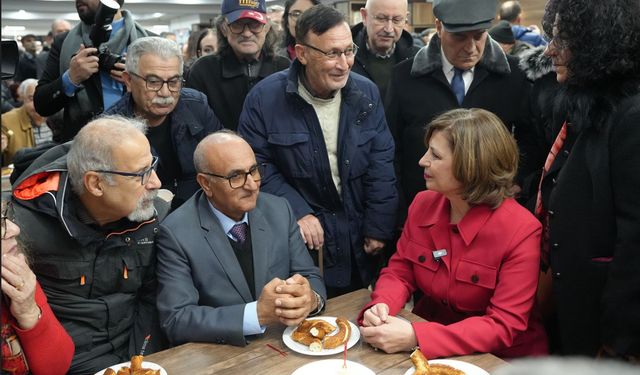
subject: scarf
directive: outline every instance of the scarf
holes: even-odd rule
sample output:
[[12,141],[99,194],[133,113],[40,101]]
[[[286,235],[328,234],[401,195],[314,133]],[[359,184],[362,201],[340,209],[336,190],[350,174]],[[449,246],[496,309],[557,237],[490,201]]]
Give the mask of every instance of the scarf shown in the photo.
[[[62,45],[60,53],[60,75],[64,74],[64,72],[68,70],[70,61],[74,54],[76,54],[81,43],[90,47],[92,43],[89,37],[91,31],[92,25],[88,25],[83,22],[81,22],[69,31]],[[121,54],[125,49],[129,43],[140,37],[148,36],[147,32],[139,25],[135,23],[130,13],[122,9],[121,13],[124,20],[124,26],[114,35],[112,35],[108,41],[101,44],[107,46],[112,53]]]

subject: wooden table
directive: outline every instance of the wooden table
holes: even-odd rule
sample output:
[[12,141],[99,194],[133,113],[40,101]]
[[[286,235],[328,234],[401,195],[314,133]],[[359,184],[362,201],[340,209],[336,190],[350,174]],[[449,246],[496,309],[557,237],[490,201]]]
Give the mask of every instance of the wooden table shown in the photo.
[[[323,357],[309,356],[297,353],[286,347],[282,340],[282,332],[286,327],[282,325],[268,327],[264,335],[251,341],[246,347],[205,343],[189,343],[147,356],[145,360],[157,363],[166,369],[169,375],[194,374],[224,374],[235,375],[242,374],[257,375],[261,374],[288,375],[304,364],[323,359],[342,358],[342,353]],[[348,351],[348,359],[362,364],[380,375],[403,375],[412,365],[408,353],[387,354],[381,351],[375,351],[361,340]],[[323,315],[330,316],[343,316],[354,322],[362,306],[369,301],[370,291],[363,289],[329,300]],[[478,354],[454,358],[474,364],[490,372],[506,363],[492,354]],[[422,320],[420,317],[403,309],[399,315],[413,322]],[[285,358],[266,345],[268,343],[288,353]]]

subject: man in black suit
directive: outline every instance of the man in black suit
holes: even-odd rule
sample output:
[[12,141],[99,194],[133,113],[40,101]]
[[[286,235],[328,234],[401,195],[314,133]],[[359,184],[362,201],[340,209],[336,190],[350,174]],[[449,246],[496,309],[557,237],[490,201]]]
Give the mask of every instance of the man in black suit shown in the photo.
[[541,169],[545,151],[539,147],[530,122],[529,107],[530,84],[518,66],[518,58],[505,55],[499,44],[488,37],[487,31],[496,12],[496,0],[479,0],[471,2],[463,0],[434,0],[434,11],[437,32],[426,47],[421,49],[414,58],[398,64],[393,71],[385,107],[388,123],[396,142],[396,167],[401,186],[402,217],[406,215],[406,209],[417,193],[425,188],[422,168],[417,163],[425,151],[424,141],[425,127],[435,116],[455,108],[482,108],[495,113],[515,136],[521,153],[521,161],[519,167],[518,184],[533,171]]

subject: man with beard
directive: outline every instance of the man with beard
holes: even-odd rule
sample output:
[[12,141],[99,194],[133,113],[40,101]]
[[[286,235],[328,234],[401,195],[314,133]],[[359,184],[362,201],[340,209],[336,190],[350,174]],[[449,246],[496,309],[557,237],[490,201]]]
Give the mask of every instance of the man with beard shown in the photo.
[[239,118],[245,98],[252,87],[265,77],[273,73],[288,68],[290,61],[285,57],[276,55],[273,46],[277,39],[275,32],[267,21],[265,0],[248,1],[230,0],[223,0],[221,6],[222,17],[216,22],[218,37],[218,49],[216,54],[202,57],[192,65],[186,84],[190,87],[202,92],[207,96],[210,105],[216,112],[225,127],[233,130],[237,129]]
[[[148,32],[133,20],[131,13],[120,9],[115,13],[108,41],[93,47],[90,35],[97,11],[101,5],[101,0],[76,0],[75,4],[81,22],[68,32],[61,34],[54,39],[45,68],[36,91],[34,99],[36,111],[44,116],[50,116],[64,108],[64,124],[61,129],[60,140],[65,141],[71,140],[83,125],[118,101],[125,91],[122,73],[125,68],[124,62],[120,60],[113,65],[99,63],[99,53],[104,56],[112,55],[113,58],[126,52],[127,45],[139,37],[147,36]],[[106,4],[110,4],[115,8],[115,3],[110,0],[102,0]],[[121,8],[125,0],[118,0],[118,4]]]
[[159,37],[144,37],[136,40],[128,48],[126,70],[122,75],[129,92],[104,113],[109,114],[117,114],[144,119],[149,127],[148,137],[154,155],[159,157],[157,173],[162,183],[162,188],[169,190],[175,195],[172,201],[172,208],[178,207],[199,189],[196,179],[196,172],[193,162],[193,154],[199,141],[207,135],[223,127],[207,103],[207,98],[199,91],[182,87],[183,57],[178,45],[173,41]]
[[106,367],[128,360],[131,355],[138,353],[146,335],[151,334],[152,339],[145,349],[147,354],[159,349],[163,344],[156,313],[155,237],[159,223],[168,211],[168,203],[156,197],[160,182],[155,172],[157,161],[143,132],[145,125],[135,120],[115,116],[99,118],[87,124],[71,142],[54,147],[34,161],[16,182],[13,194],[16,221],[22,224],[22,237],[33,256],[33,268],[55,314],[75,343],[75,353],[69,374],[92,374]]
[[380,88],[381,97],[384,99],[393,66],[400,62],[413,57],[420,48],[413,45],[413,39],[410,33],[403,29],[407,21],[408,13],[408,7],[407,0],[368,0],[365,5],[360,11],[363,21],[351,28],[354,41],[359,47],[352,70],[370,79]]
[[394,143],[386,123],[378,88],[368,79],[350,72],[358,47],[353,42],[350,28],[341,12],[332,7],[317,5],[303,12],[296,24],[296,59],[288,70],[274,74],[257,84],[247,97],[240,121],[239,132],[254,149],[258,162],[266,164],[261,191],[285,197],[293,209],[305,242],[313,255],[324,260],[324,277],[329,298],[370,286],[382,247],[393,237],[398,195],[393,165]]

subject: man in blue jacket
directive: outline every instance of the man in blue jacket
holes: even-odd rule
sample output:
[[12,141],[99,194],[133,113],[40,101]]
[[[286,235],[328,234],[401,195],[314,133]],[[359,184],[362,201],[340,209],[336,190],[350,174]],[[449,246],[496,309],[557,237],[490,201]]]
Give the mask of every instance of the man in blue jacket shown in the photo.
[[262,185],[262,191],[285,197],[293,208],[305,242],[315,258],[321,250],[328,296],[332,297],[370,285],[380,250],[393,236],[398,196],[393,166],[394,142],[387,126],[377,86],[367,79],[350,71],[358,48],[353,42],[350,29],[342,14],[330,7],[319,5],[305,12],[296,24],[296,60],[288,70],[271,75],[256,85],[247,97],[240,119],[239,131],[254,149],[258,162],[267,163]]
[[207,135],[223,127],[207,102],[207,98],[199,91],[182,87],[183,57],[177,44],[170,40],[158,37],[147,37],[138,39],[129,46],[125,71],[122,75],[129,92],[104,113],[122,115],[128,117],[138,117],[144,119],[150,128],[147,135],[154,154],[159,157],[157,173],[162,183],[162,188],[170,190],[175,194],[172,204],[172,209],[178,207],[199,189],[195,178],[196,173],[193,161],[193,154],[198,143]]

